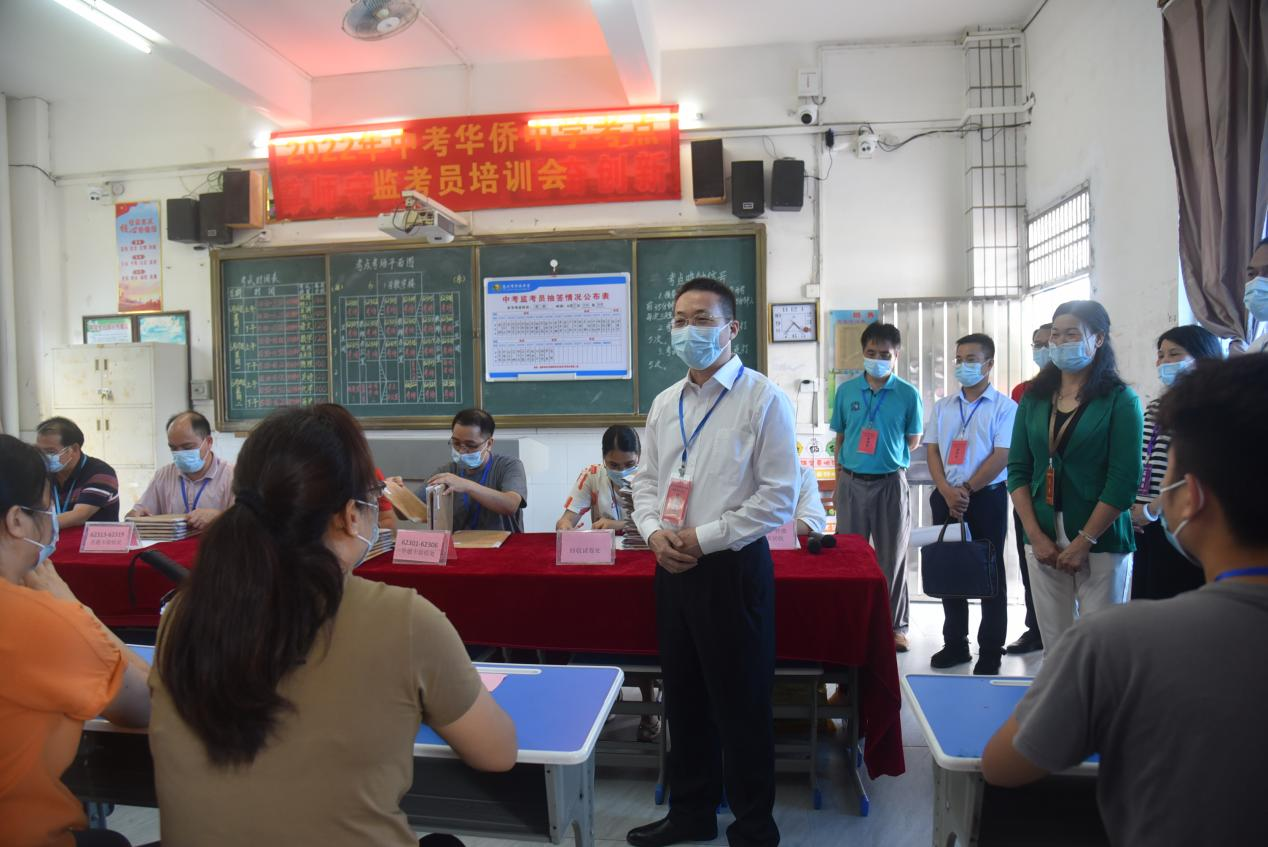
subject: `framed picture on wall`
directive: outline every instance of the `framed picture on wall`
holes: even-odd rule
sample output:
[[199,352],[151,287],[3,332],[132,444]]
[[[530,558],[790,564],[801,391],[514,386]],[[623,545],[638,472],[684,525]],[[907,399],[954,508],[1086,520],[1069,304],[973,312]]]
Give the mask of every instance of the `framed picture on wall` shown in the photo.
[[101,315],[99,316],[86,316],[82,318],[83,342],[88,344],[132,343],[135,339],[135,325],[131,315]]
[[189,345],[189,334],[188,330],[189,312],[170,312],[161,313],[139,314],[135,316],[137,328],[137,341],[142,342],[173,343]]

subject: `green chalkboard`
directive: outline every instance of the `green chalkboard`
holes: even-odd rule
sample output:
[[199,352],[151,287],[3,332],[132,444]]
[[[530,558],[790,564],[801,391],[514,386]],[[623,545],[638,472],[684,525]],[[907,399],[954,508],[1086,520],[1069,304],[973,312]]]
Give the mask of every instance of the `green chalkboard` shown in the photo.
[[[632,380],[595,379],[570,382],[525,381],[521,382],[484,381],[482,387],[483,407],[493,415],[541,415],[560,416],[629,415],[634,413],[634,389]],[[627,239],[569,241],[492,245],[480,247],[479,264],[481,278],[551,274],[551,259],[556,260],[558,274],[632,273],[632,242]]]
[[764,331],[762,306],[765,300],[759,277],[759,243],[756,235],[728,237],[641,238],[637,243],[637,351],[639,382],[638,413],[646,414],[657,395],[685,375],[685,367],[671,349],[669,327],[673,312],[674,293],[679,285],[695,277],[706,276],[725,282],[736,294],[740,333],[732,347],[748,367],[761,368],[758,352]]
[[277,407],[326,401],[329,393],[328,354],[327,346],[328,304],[325,258],[318,256],[230,260],[219,263],[220,381],[225,419],[250,420],[261,418]]
[[342,404],[359,417],[382,418],[450,417],[460,409],[475,405],[472,288],[473,248],[465,246],[334,254],[330,258],[331,298],[331,388],[334,401]]

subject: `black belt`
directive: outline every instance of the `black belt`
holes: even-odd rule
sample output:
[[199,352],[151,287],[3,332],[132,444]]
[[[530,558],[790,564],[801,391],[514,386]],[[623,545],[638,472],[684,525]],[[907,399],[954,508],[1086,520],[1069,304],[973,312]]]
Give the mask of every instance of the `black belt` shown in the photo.
[[874,481],[884,479],[894,475],[899,471],[894,471],[881,474],[873,474],[857,473],[843,467],[840,467],[841,472],[855,479],[863,481]]
[[993,484],[986,486],[972,493],[978,493],[990,491],[1005,487],[1007,482],[998,482]]

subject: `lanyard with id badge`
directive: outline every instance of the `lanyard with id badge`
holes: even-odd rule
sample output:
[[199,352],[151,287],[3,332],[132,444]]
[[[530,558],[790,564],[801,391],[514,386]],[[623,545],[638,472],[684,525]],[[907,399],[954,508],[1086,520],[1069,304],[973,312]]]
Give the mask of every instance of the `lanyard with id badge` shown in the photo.
[[1045,473],[1045,502],[1050,506],[1055,506],[1055,471],[1053,459],[1057,451],[1057,447],[1062,441],[1077,415],[1078,408],[1070,412],[1058,432],[1055,428],[1055,423],[1057,412],[1055,399],[1051,407],[1048,431],[1049,451],[1049,463]]
[[865,455],[874,455],[878,444],[879,433],[875,426],[875,419],[889,393],[887,389],[882,389],[877,400],[877,395],[868,389],[864,389],[864,393],[867,398],[866,420],[861,430],[857,447],[857,453]]
[[947,466],[958,466],[964,464],[967,456],[968,448],[968,442],[966,435],[968,426],[985,397],[980,397],[971,407],[967,419],[964,414],[962,397],[957,397],[961,422],[961,426],[957,435],[951,443],[946,462]]
[[[661,513],[662,524],[668,528],[675,529],[681,528],[685,522],[686,510],[692,486],[691,478],[687,472],[688,454],[706,423],[730,389],[724,388],[707,412],[697,425],[689,439],[685,427],[684,404],[685,384],[679,400],[679,415],[680,431],[683,443],[680,464],[670,481]],[[745,366],[741,365],[736,381],[743,376]]]

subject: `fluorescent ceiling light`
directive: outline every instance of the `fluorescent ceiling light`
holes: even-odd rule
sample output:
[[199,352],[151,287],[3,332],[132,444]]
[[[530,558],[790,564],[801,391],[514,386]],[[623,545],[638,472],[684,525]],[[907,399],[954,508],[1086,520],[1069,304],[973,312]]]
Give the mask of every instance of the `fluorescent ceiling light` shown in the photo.
[[138,31],[142,31],[153,39],[158,39],[158,34],[151,30],[102,0],[53,0],[58,4],[72,11],[136,49],[147,54],[152,53],[152,43]]

